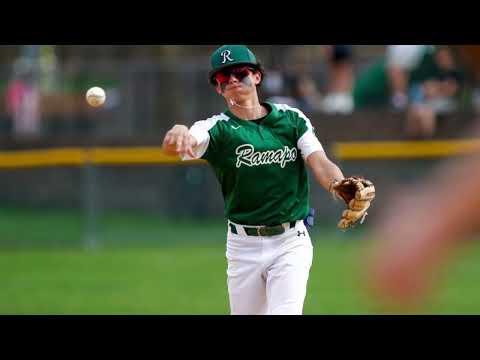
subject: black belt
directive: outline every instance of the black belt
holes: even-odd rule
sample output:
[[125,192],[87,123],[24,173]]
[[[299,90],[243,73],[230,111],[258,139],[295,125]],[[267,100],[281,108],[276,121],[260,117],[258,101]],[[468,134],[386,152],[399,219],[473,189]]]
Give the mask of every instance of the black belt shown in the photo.
[[[277,225],[273,226],[251,227],[246,226],[242,226],[245,232],[249,236],[271,236],[283,234],[286,231],[284,225]],[[229,223],[230,227],[232,233],[238,234],[238,232],[235,224]],[[296,224],[296,221],[293,221],[288,224],[290,229],[294,228]]]

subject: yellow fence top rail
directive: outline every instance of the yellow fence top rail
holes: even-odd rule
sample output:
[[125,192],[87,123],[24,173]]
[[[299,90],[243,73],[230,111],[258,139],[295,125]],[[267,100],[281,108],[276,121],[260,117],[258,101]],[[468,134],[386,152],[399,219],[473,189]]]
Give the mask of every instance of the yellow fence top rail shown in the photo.
[[165,154],[160,147],[94,147],[90,148],[71,147],[67,148],[52,148],[46,149],[24,150],[0,151],[0,168],[18,168],[35,167],[58,166],[81,166],[85,165],[89,162],[96,165],[125,165],[148,164],[190,164],[203,163],[203,160],[186,161],[182,161],[176,156],[170,156]]
[[[181,161],[179,157],[166,155],[160,147],[150,146],[140,147],[73,147],[0,151],[0,168],[19,168],[61,166],[83,166],[89,163],[96,165],[109,165],[113,166],[128,165],[145,165],[174,164],[179,165],[204,164],[205,160]],[[335,143],[332,148],[334,157],[341,160],[395,159],[435,158],[467,154],[480,151],[480,139],[464,139],[462,140],[408,141],[378,141],[344,142]]]
[[475,152],[480,151],[480,139],[464,139],[462,140],[445,140],[423,141],[375,141],[353,142],[342,142],[334,144],[333,149],[333,153],[336,158],[343,160],[383,159],[405,159],[446,157],[451,156],[469,154]]

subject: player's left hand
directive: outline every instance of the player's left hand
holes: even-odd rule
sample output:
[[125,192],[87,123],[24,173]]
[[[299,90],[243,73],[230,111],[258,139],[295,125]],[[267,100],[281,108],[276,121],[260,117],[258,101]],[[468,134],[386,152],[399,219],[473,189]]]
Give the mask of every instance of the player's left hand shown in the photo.
[[371,202],[375,197],[375,188],[372,182],[362,177],[349,177],[339,181],[333,182],[330,188],[330,192],[335,196],[343,199],[347,205],[347,209],[342,213],[342,217],[337,225],[340,229],[345,230],[358,223],[363,223],[364,219],[368,215],[367,211],[371,204]]

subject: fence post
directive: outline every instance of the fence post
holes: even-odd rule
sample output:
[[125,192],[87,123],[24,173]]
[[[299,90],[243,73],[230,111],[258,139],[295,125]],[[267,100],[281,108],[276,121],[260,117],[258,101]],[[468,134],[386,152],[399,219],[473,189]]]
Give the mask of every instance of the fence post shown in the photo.
[[92,152],[89,146],[86,150],[86,161],[84,165],[84,185],[83,190],[84,212],[85,221],[84,240],[84,246],[87,251],[95,251],[99,249],[98,214],[98,179],[96,167],[92,160]]

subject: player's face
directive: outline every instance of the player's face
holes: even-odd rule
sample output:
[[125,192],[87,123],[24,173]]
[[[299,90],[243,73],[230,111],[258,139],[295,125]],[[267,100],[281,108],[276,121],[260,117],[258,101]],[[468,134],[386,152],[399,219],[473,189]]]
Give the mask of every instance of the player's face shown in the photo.
[[246,95],[250,94],[255,87],[260,81],[260,74],[252,68],[247,66],[240,66],[236,67],[228,68],[215,74],[215,79],[217,83],[217,92],[223,96]]

